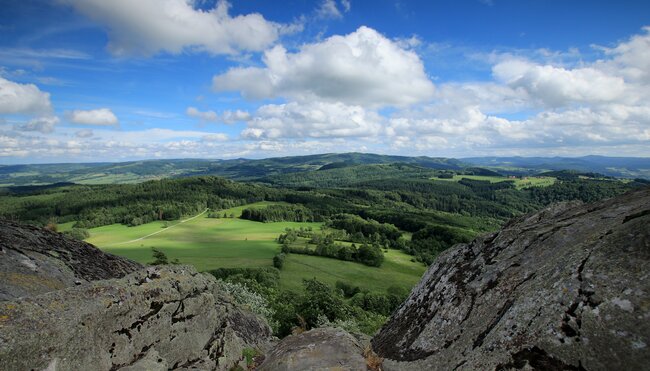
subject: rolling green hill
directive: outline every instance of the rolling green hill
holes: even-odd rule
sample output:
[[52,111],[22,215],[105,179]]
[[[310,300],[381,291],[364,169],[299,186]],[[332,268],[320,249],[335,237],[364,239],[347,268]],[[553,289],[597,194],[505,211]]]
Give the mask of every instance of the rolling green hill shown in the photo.
[[[226,177],[234,180],[253,181],[263,181],[271,183],[293,185],[297,183],[289,175],[319,170],[325,171],[348,168],[362,165],[397,164],[405,164],[431,170],[448,170],[472,172],[476,175],[494,175],[493,171],[507,175],[532,175],[551,170],[575,170],[583,172],[593,172],[615,177],[638,178],[650,179],[650,158],[624,158],[593,156],[588,156],[577,158],[534,158],[510,157],[506,158],[492,157],[469,158],[460,160],[447,158],[395,156],[360,153],[340,153],[258,159],[236,159],[226,160],[192,159],[150,160],[110,163],[10,165],[0,166],[0,187],[34,185],[45,185],[64,182],[83,184],[121,184],[136,183],[155,179],[204,175],[213,175]],[[319,176],[312,176],[315,182]]]
[[63,182],[69,182],[81,184],[121,184],[142,182],[148,180],[173,177],[182,177],[200,175],[215,175],[237,180],[255,180],[275,175],[317,170],[324,166],[337,163],[342,163],[347,165],[382,164],[399,162],[413,164],[432,169],[461,169],[463,165],[460,161],[453,159],[422,157],[391,156],[359,153],[344,153],[342,154],[327,154],[259,159],[208,160],[204,159],[181,159],[136,161],[117,163],[55,164],[20,165],[0,166],[0,187],[7,186],[42,185]]

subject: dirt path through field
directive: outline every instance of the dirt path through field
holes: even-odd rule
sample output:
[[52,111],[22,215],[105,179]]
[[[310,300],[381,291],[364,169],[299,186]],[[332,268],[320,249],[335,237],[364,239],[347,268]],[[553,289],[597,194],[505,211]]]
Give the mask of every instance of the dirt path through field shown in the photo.
[[149,234],[139,238],[128,241],[107,245],[107,247],[121,245],[135,242],[143,240],[151,236],[164,232],[181,224],[192,220],[199,217],[204,214],[208,211],[208,207],[204,211],[194,216],[184,220],[182,220],[178,223],[168,227],[155,232]]

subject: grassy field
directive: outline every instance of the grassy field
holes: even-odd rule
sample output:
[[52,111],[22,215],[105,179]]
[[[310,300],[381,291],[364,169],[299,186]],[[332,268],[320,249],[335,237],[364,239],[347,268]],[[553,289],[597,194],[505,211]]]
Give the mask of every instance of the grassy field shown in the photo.
[[381,267],[370,267],[357,263],[316,256],[291,254],[287,257],[282,271],[280,283],[282,288],[297,290],[301,288],[303,279],[316,278],[333,286],[338,281],[344,281],[372,291],[384,291],[391,286],[399,286],[410,290],[420,279],[426,268],[420,263],[410,262],[411,256],[396,250],[389,250],[385,255],[385,260]]
[[552,177],[534,177],[512,178],[493,176],[469,175],[454,175],[453,178],[446,179],[440,178],[431,178],[432,180],[441,181],[450,181],[457,182],[464,178],[475,180],[479,180],[488,181],[492,183],[495,183],[507,181],[514,182],[516,189],[521,189],[533,187],[542,187],[549,186],[555,183],[556,178]]
[[[272,266],[272,258],[280,251],[280,246],[274,239],[287,228],[310,227],[314,230],[319,230],[322,223],[299,223],[293,222],[261,223],[235,218],[215,219],[206,217],[207,213],[189,221],[170,223],[166,229],[163,222],[154,222],[135,227],[129,227],[117,224],[90,229],[91,236],[86,240],[105,251],[143,263],[152,262],[151,246],[163,251],[170,259],[178,259],[181,263],[194,265],[199,271],[203,271],[223,267],[265,267]],[[352,262],[347,262],[321,257],[292,254],[286,259],[281,275],[281,287],[289,289],[300,289],[304,278],[316,278],[333,285],[338,280],[346,281],[370,290],[384,290],[393,284],[409,289],[418,282],[425,268],[422,264],[409,261],[412,257],[399,251],[389,250],[384,263],[379,269]],[[237,217],[241,215],[241,210],[248,207],[265,207],[271,203],[263,202],[225,210],[221,212],[232,213]],[[140,238],[156,232],[160,233],[141,239]]]

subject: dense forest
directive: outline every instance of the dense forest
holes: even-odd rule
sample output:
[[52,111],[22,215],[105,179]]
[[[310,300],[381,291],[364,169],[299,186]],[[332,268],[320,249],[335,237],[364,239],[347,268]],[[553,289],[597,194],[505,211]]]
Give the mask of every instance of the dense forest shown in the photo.
[[244,219],[261,222],[277,222],[281,221],[304,222],[311,222],[315,220],[313,212],[305,207],[300,205],[272,205],[262,208],[247,208],[242,211],[241,219]]
[[218,210],[264,200],[282,199],[282,192],[271,188],[240,183],[216,177],[197,177],[193,178],[167,179],[127,185],[65,185],[61,187],[51,187],[26,193],[19,188],[8,195],[0,198],[0,216],[43,225],[54,218],[58,223],[76,221],[76,227],[88,228],[117,223],[134,226],[156,220],[175,220],[184,215],[195,214],[205,209]]

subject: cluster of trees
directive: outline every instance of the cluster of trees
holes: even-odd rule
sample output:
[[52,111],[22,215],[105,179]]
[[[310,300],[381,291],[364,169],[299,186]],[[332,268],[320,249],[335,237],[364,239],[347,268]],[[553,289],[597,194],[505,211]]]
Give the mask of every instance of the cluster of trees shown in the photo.
[[[297,329],[307,330],[327,323],[337,325],[353,331],[365,333],[371,335],[375,333],[394,309],[402,302],[406,295],[405,290],[395,287],[389,288],[386,293],[365,291],[348,283],[338,282],[335,288],[315,279],[303,280],[304,291],[298,292],[279,289],[279,269],[269,267],[267,268],[253,268],[219,269],[210,271],[215,277],[226,282],[242,285],[251,291],[264,297],[264,303],[254,305],[265,305],[269,308],[252,308],[255,312],[266,313],[275,335],[281,337],[287,336]],[[341,287],[354,287],[354,295],[345,294]]]
[[436,225],[432,225],[424,228],[413,234],[411,240],[404,249],[405,252],[415,256],[417,260],[422,262],[426,265],[430,265],[438,254],[443,251],[458,243],[462,243],[469,242],[472,236],[462,230],[450,227]]
[[311,227],[304,228],[303,226],[298,229],[288,228],[285,229],[285,233],[279,235],[277,240],[279,244],[285,245],[289,245],[293,243],[300,237],[313,239],[314,234]]
[[359,292],[352,297],[350,303],[355,306],[374,313],[386,316],[388,316],[404,302],[408,296],[408,292],[402,288],[396,286],[392,286],[388,288],[386,293],[376,292]]
[[299,246],[283,245],[281,251],[286,254],[291,253],[327,257],[347,261],[351,261],[374,267],[378,267],[382,265],[384,261],[384,255],[382,249],[377,245],[371,245],[364,243],[357,248],[356,244],[348,245],[332,242],[320,242],[314,249],[307,246]]
[[248,208],[243,210],[240,218],[260,222],[279,222],[283,221],[298,222],[311,222],[315,219],[312,211],[301,205],[270,205],[264,208]]
[[363,290],[359,287],[343,281],[337,281],[335,286],[342,294],[345,298],[349,298],[352,305],[377,314],[388,316],[404,302],[408,295],[407,290],[397,286],[390,286],[385,293],[379,292],[372,292]]
[[[573,200],[580,200],[584,202],[591,202],[606,198],[613,197],[630,189],[630,183],[626,183],[614,181],[587,179],[569,179],[571,180],[559,181],[548,187],[539,187],[533,188],[528,191],[533,201],[542,205],[547,205],[557,202]],[[638,185],[643,183],[636,182]]]
[[[349,245],[336,242],[336,233],[315,233],[311,231],[299,231],[287,228],[286,232],[279,235],[277,241],[282,245],[281,252],[285,254],[292,253],[327,257],[341,260],[358,262],[369,266],[380,267],[384,260],[384,255],[380,245],[376,242],[372,244],[364,242],[357,248],[356,244]],[[296,246],[295,243],[299,237],[306,237],[310,238],[309,242],[301,246]],[[315,246],[313,249],[310,245]]]
[[398,228],[391,224],[385,223],[380,223],[372,219],[368,220],[364,219],[360,216],[342,213],[332,216],[326,225],[333,228],[344,230],[349,234],[351,242],[362,242],[375,241],[389,246],[390,241],[398,241],[402,235]]
[[[384,179],[382,180],[365,182],[358,185],[367,189],[373,189],[385,192],[393,198],[395,203],[411,207],[419,211],[437,211],[482,217],[487,217],[502,220],[536,209],[525,192],[513,188],[511,182],[503,182],[494,188],[490,186],[470,181],[452,182],[438,182],[427,179]],[[386,204],[389,199],[382,202]]]

